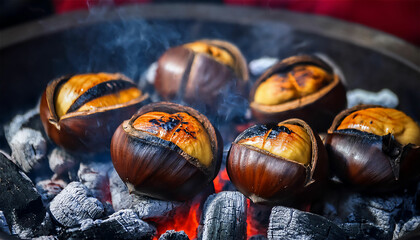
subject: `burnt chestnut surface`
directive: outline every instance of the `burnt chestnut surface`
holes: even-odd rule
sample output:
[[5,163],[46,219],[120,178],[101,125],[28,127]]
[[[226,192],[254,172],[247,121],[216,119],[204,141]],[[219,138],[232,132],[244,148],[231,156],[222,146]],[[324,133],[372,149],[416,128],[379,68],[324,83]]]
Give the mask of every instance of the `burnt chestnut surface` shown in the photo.
[[88,103],[94,101],[99,102],[108,100],[108,96],[115,94],[128,88],[136,88],[133,82],[121,74],[114,74],[118,78],[96,85],[92,85],[90,89],[86,89],[85,94],[80,95],[69,108],[69,110],[60,116],[57,112],[56,107],[61,104],[56,102],[59,89],[63,85],[74,76],[65,76],[54,80],[49,83],[41,98],[40,109],[40,116],[45,130],[48,136],[58,145],[70,151],[84,151],[97,152],[109,149],[111,138],[115,130],[120,123],[131,116],[142,106],[150,101],[147,94],[143,94],[127,102],[108,106],[102,106],[87,110],[77,111],[82,107]]
[[[299,56],[293,56],[285,59],[276,64],[268,70],[256,81],[251,90],[250,95],[250,106],[254,117],[261,123],[279,122],[291,118],[298,118],[308,122],[312,128],[320,132],[325,132],[328,128],[336,115],[345,108],[347,104],[345,88],[338,75],[334,73],[333,69],[326,63],[320,59],[313,56],[301,55]],[[275,74],[286,74],[298,66],[314,66],[323,69],[327,74],[331,75],[332,81],[317,91],[308,95],[277,104],[269,105],[259,103],[255,101],[255,94],[259,86]]]
[[[210,183],[218,173],[222,159],[223,143],[218,131],[213,127],[206,117],[194,109],[173,103],[165,102],[148,104],[141,108],[131,119],[126,121],[118,127],[111,141],[111,155],[114,166],[121,179],[125,181],[131,193],[141,194],[160,199],[181,201],[188,200]],[[148,132],[136,129],[133,125],[137,118],[147,113],[160,112],[172,114],[182,112],[186,113],[193,117],[203,126],[209,137],[211,148],[211,154],[212,158],[210,162],[207,166],[200,162],[200,160],[189,155],[178,146],[172,142],[153,135]]]
[[283,124],[290,124],[297,125],[303,128],[310,137],[311,153],[309,164],[304,164],[289,160],[253,146],[245,145],[238,142],[244,139],[249,139],[253,137],[266,135],[268,131],[272,131],[277,126],[261,125],[256,125],[246,130],[235,139],[228,154],[227,169],[230,179],[238,189],[240,191],[254,202],[258,203],[275,204],[296,204],[304,202],[316,197],[321,193],[319,187],[326,181],[328,173],[328,164],[327,154],[322,142],[317,134],[303,121],[299,119],[289,119],[278,124],[279,126]]
[[[331,127],[325,140],[325,144],[330,158],[330,162],[332,170],[343,182],[361,190],[379,192],[391,191],[396,189],[411,181],[419,179],[420,175],[420,146],[412,144],[402,144],[396,140],[395,136],[391,133],[382,136],[354,129],[345,129],[337,130],[344,119],[351,114],[361,110],[373,108],[376,109],[383,109],[383,107],[371,105],[359,105],[341,112],[335,119]],[[372,125],[372,120],[366,118],[367,125]],[[388,118],[375,120],[378,121],[392,121]]]
[[[158,62],[158,67],[156,72],[155,87],[159,94],[166,100],[182,100],[194,105],[200,105],[197,103],[204,103],[208,108],[213,109],[218,105],[214,103],[223,98],[222,92],[228,91],[236,94],[245,96],[248,88],[248,73],[246,61],[237,47],[228,42],[219,40],[205,40],[207,39],[171,48],[166,51],[160,58]],[[200,51],[197,51],[196,45],[200,45]]]

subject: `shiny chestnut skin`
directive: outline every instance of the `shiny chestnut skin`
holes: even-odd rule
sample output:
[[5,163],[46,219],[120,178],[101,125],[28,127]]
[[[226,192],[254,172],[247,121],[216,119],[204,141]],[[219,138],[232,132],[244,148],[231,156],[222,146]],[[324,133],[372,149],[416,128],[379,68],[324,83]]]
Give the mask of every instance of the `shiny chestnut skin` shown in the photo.
[[248,73],[246,61],[238,48],[232,44],[226,41],[210,39],[205,39],[171,48],[162,55],[158,61],[158,65],[154,84],[157,91],[165,100],[181,100],[195,106],[201,106],[203,103],[211,112],[216,106],[215,101],[222,100],[224,92],[234,93],[246,97],[248,90]]
[[[122,91],[129,90],[137,88],[134,82],[122,74],[115,74],[101,73],[95,74],[84,74],[63,76],[54,80],[49,83],[41,98],[40,109],[40,115],[43,126],[46,133],[53,142],[69,151],[76,151],[99,152],[108,150],[113,133],[120,123],[131,116],[142,106],[150,101],[147,93],[143,94],[127,102],[118,104],[81,110],[84,107],[95,101],[104,102],[109,101],[109,97],[114,96]],[[59,116],[55,107],[62,103],[56,101],[60,87],[65,85],[72,77],[80,77],[87,78],[82,82],[87,85],[78,87],[74,85],[75,91],[79,91],[80,96],[71,104],[68,112]],[[97,84],[96,80],[106,78],[109,80]],[[91,78],[97,79],[90,83]]]
[[[129,120],[123,122],[117,129],[111,141],[111,155],[114,166],[121,179],[126,183],[130,192],[159,199],[175,201],[182,201],[190,199],[214,179],[220,168],[223,150],[223,142],[218,132],[204,115],[192,108],[169,102],[161,102],[147,105],[143,107]],[[182,137],[189,131],[188,128],[198,121],[207,134],[211,151],[211,159],[206,167],[199,159],[192,156],[182,149],[183,140],[178,141],[178,134]],[[158,114],[168,114],[166,118],[149,119],[145,124],[153,124],[146,131],[136,128],[136,120],[142,117]],[[161,132],[169,131],[172,138],[170,141],[152,134],[148,130]],[[196,120],[185,122],[177,117],[178,113],[185,113]],[[188,141],[194,142],[200,132],[188,132],[193,135]],[[187,124],[183,128],[182,124]]]
[[[381,135],[350,128],[337,130],[341,124],[347,117],[354,118],[363,110],[372,109],[379,111],[384,108],[380,106],[370,105],[359,105],[343,111],[336,116],[328,132],[325,143],[330,159],[331,168],[334,174],[344,183],[358,190],[373,192],[389,192],[400,188],[412,181],[418,180],[420,176],[420,146],[412,143],[400,143],[392,133]],[[364,121],[367,124],[363,127],[368,127],[379,120],[385,123],[390,120],[386,116],[382,119],[366,117]]]
[[[299,55],[284,59],[273,66],[269,69],[256,81],[251,89],[249,100],[252,113],[255,119],[260,123],[279,122],[291,118],[298,118],[307,122],[311,127],[319,132],[326,132],[335,116],[346,107],[347,103],[345,87],[339,77],[327,63],[317,57],[306,55]],[[265,82],[276,75],[280,77],[287,77],[294,73],[297,68],[306,68],[306,67],[319,68],[318,70],[322,70],[331,81],[326,85],[321,87],[315,92],[301,96],[296,97],[280,103],[266,104],[260,103],[256,101],[256,93],[259,87]],[[300,76],[296,76],[295,86],[304,88],[307,86],[300,86],[301,82],[310,76],[311,70],[300,69]],[[277,86],[278,91],[283,89],[291,86]],[[276,89],[276,85],[270,89]]]
[[[322,192],[320,188],[326,181],[328,177],[328,159],[326,150],[320,138],[310,127],[307,123],[299,119],[290,119],[275,125],[256,125],[246,130],[240,134],[232,144],[228,154],[227,163],[227,171],[230,179],[237,189],[254,202],[271,205],[276,204],[286,204],[293,205],[299,203],[303,203],[319,196]],[[296,125],[306,132],[310,140],[310,158],[308,164],[301,163],[285,158],[263,149],[257,147],[241,144],[240,141],[264,136],[267,140],[273,138],[285,130],[288,135],[293,131],[279,127],[287,124]]]

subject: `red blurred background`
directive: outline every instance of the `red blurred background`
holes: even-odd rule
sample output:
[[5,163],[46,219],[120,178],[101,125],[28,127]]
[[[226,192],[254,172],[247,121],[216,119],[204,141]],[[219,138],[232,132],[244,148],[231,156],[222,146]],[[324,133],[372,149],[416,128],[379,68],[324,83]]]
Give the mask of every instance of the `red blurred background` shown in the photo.
[[226,4],[235,5],[244,5],[272,9],[276,8],[299,12],[329,16],[355,23],[357,23],[392,34],[420,47],[420,0],[180,0],[77,0],[2,0],[0,11],[1,29],[26,20],[31,20],[39,16],[54,14],[59,14],[75,10],[86,9],[94,6],[103,5],[119,6],[120,5],[138,3],[172,3],[177,2]]

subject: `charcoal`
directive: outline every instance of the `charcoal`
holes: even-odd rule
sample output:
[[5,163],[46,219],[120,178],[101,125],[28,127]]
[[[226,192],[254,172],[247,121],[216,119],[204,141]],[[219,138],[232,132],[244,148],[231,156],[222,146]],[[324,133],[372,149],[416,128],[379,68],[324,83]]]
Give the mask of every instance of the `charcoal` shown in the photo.
[[111,162],[89,162],[87,163],[81,163],[77,174],[79,179],[83,184],[89,188],[94,197],[100,200],[103,204],[107,202],[111,202],[111,197],[109,183],[108,175],[108,171],[113,167]]
[[92,196],[91,192],[86,186],[79,182],[72,182],[66,186],[51,202],[49,208],[52,215],[53,219],[63,226],[66,227],[72,227],[80,224],[82,220],[89,219],[96,219],[102,216],[104,212],[104,208],[101,202]]
[[397,194],[378,196],[370,196],[359,193],[341,191],[331,195],[325,202],[325,206],[322,215],[333,221],[346,231],[351,239],[392,239],[397,222],[402,221],[407,221],[415,215],[415,197],[408,194]]
[[406,222],[401,222],[397,224],[393,234],[393,239],[399,239],[416,230],[420,229],[420,216],[415,216],[408,221]]
[[179,231],[179,232],[173,230],[169,230],[160,236],[159,240],[189,240],[189,238],[187,234],[183,231]]
[[14,135],[9,142],[10,147],[12,151],[12,158],[13,162],[17,165],[24,171],[28,173],[33,169],[40,167],[41,162],[46,159],[47,147],[47,143],[45,139],[42,135],[40,131],[35,130],[28,128],[23,128],[18,131]]
[[113,206],[116,212],[122,209],[133,209],[140,218],[141,219],[146,219],[164,217],[168,215],[172,210],[180,206],[182,204],[177,202],[165,201],[154,199],[144,196],[135,195],[128,192],[128,189],[116,172],[114,168],[109,172],[110,182],[110,188]]
[[58,147],[56,147],[56,148],[52,150],[48,157],[49,165],[50,169],[55,173],[59,175],[60,175],[66,172],[71,169],[78,164],[79,161],[76,156]]
[[61,237],[65,239],[151,239],[155,233],[156,229],[152,226],[142,220],[130,209],[126,209],[117,212],[111,215],[107,218],[103,220],[101,219],[96,220],[88,219],[81,221],[81,227],[72,228],[65,231]]
[[267,237],[263,235],[259,234],[257,235],[255,235],[247,239],[250,240],[267,240]]
[[30,128],[36,130],[42,131],[43,127],[42,128],[42,123],[40,119],[39,112],[39,105],[34,108],[29,110],[25,113],[20,115],[16,115],[11,121],[10,123],[4,126],[4,129],[5,137],[9,143],[10,142],[15,134],[23,128]]
[[272,209],[269,226],[267,234],[269,239],[282,239],[286,240],[305,239],[309,240],[340,239],[345,239],[346,233],[336,225],[336,224],[322,216],[307,212],[300,211],[295,209],[281,206],[277,206]]
[[42,198],[44,205],[46,206],[51,202],[53,198],[61,192],[67,185],[67,183],[62,180],[59,179],[55,180],[54,180],[49,179],[37,182],[36,187],[37,190],[40,194]]
[[10,235],[11,234],[9,225],[8,224],[4,215],[3,211],[0,211],[0,232],[6,233]]
[[46,214],[41,224],[31,227],[33,228],[22,227],[21,225],[17,224],[13,225],[12,228],[12,232],[16,234],[21,238],[23,239],[27,239],[45,235],[48,235],[52,233],[54,229],[54,226],[50,217],[49,213],[46,213]]
[[228,239],[244,239],[246,235],[246,199],[241,193],[233,191],[227,191],[209,196],[204,205],[202,216],[200,223],[202,225],[202,233],[199,234],[203,240],[210,239],[214,240],[221,239],[221,240]]
[[34,238],[31,239],[33,240],[55,240],[59,239],[55,236],[51,235],[47,236],[42,236]]
[[40,194],[36,190],[34,185],[30,179],[9,159],[7,157],[0,153],[0,212],[2,210],[9,226],[20,229],[21,232],[27,231],[36,234],[39,232],[35,229],[43,223],[46,216],[46,212],[44,208]]

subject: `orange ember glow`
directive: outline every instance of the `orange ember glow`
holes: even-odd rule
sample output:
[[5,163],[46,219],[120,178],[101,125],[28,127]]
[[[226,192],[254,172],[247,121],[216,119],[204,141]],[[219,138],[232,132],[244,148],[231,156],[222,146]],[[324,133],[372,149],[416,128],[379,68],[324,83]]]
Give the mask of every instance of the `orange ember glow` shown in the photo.
[[157,234],[152,240],[158,240],[160,236],[168,230],[183,231],[187,234],[190,239],[197,239],[197,228],[199,224],[199,220],[201,213],[200,207],[200,203],[198,200],[197,202],[193,202],[189,210],[185,211],[185,208],[181,207],[177,209],[173,217],[160,221],[157,225]]
[[[262,235],[266,237],[267,237],[267,233],[269,220],[269,216],[271,212],[271,207],[255,204],[250,201],[250,199],[247,199],[247,229],[246,233],[247,235],[247,239],[251,238],[253,236],[258,235]],[[260,216],[261,219],[255,219],[254,216]]]
[[215,192],[216,193],[218,193],[222,191],[224,186],[230,181],[229,176],[228,176],[226,168],[223,169],[223,170],[219,172],[215,179],[213,181]]

